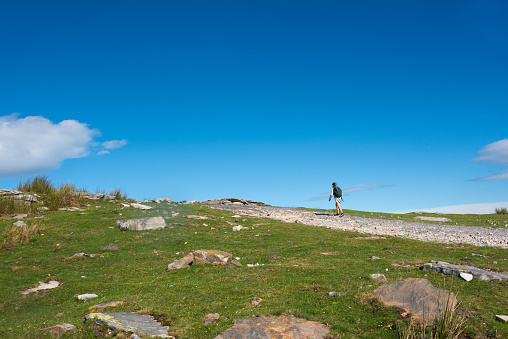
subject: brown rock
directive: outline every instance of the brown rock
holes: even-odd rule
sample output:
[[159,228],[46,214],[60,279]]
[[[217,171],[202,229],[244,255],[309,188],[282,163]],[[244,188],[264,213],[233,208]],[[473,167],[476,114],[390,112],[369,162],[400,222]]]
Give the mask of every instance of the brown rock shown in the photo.
[[255,297],[251,300],[251,304],[256,307],[260,305],[263,300],[264,299],[258,298],[260,297]]
[[204,324],[206,325],[211,323],[219,319],[220,319],[220,315],[217,313],[213,313],[215,314],[210,314],[206,315],[206,318]]
[[261,317],[247,318],[236,320],[234,326],[221,335],[218,336],[214,339],[270,339],[275,338],[308,339],[324,339],[329,331],[328,327],[320,323],[292,317],[284,316],[277,317],[273,316],[269,317]]
[[456,297],[447,290],[433,287],[429,281],[425,279],[408,278],[403,281],[385,284],[375,290],[374,294],[380,297],[384,304],[390,306],[396,306],[402,308],[407,311],[412,313],[413,317],[420,322],[424,321],[427,324],[432,324],[438,314],[442,312],[448,302],[449,304],[448,310],[453,310],[457,303]]
[[184,257],[171,263],[167,266],[167,271],[173,270],[181,268],[189,267],[193,262],[194,260],[194,256],[192,252]]
[[194,257],[193,264],[202,265],[206,264],[221,265],[227,264],[228,260],[232,258],[232,254],[226,252],[215,250],[199,250],[194,252]]
[[113,301],[111,302],[103,303],[89,307],[89,310],[93,311],[96,310],[101,310],[107,307],[116,307],[123,304],[123,302],[121,301]]

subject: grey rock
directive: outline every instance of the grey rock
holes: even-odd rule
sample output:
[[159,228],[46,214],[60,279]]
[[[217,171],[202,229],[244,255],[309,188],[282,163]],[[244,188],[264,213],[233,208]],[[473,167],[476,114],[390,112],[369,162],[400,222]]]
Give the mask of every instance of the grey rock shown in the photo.
[[166,224],[163,218],[159,216],[160,217],[153,217],[136,219],[122,220],[116,220],[116,226],[123,230],[133,230],[137,231],[148,230],[156,230],[165,228]]
[[400,307],[411,313],[419,321],[425,321],[426,324],[432,324],[437,314],[443,311],[444,305],[449,304],[449,309],[452,311],[457,303],[456,297],[447,290],[433,287],[429,281],[425,279],[419,279],[409,278],[402,281],[384,284],[375,290],[374,294],[380,297],[386,306],[395,306]]
[[167,202],[165,203],[170,203],[174,202],[173,199],[167,197],[165,198],[158,198],[150,200],[152,202],[160,204],[159,203]]
[[0,198],[9,198],[19,200],[24,200],[28,202],[36,202],[38,201],[36,195],[33,195],[25,193],[20,191],[7,189],[0,189]]
[[224,333],[214,339],[266,339],[281,338],[304,339],[324,339],[330,330],[326,325],[316,322],[298,318],[291,316],[270,316],[266,317],[254,317],[235,320],[235,325]]
[[24,221],[20,220],[19,220],[15,222],[14,221],[13,225],[18,227],[22,226],[26,226],[26,223]]
[[376,260],[380,260],[382,258],[375,256],[371,256],[370,259],[374,261]]
[[37,210],[40,211],[49,211],[49,208],[44,206],[42,207],[38,207]]
[[385,274],[370,274],[369,276],[373,279],[379,282],[386,282],[387,280],[387,278],[383,275]]
[[169,271],[178,269],[183,268],[190,267],[194,260],[194,255],[192,252],[184,257],[173,262],[168,265],[166,270]]
[[232,231],[240,231],[244,229],[250,229],[247,227],[245,227],[241,225],[236,225],[238,226],[233,226]]
[[12,218],[15,219],[19,220],[24,218],[28,216],[28,214],[19,214],[21,215],[17,215]]
[[212,313],[214,314],[210,314],[206,315],[206,318],[204,324],[207,325],[219,319],[220,319],[220,315],[217,313]]
[[48,332],[56,338],[57,338],[61,337],[64,333],[72,330],[75,329],[75,326],[71,324],[65,323],[61,324],[60,324],[42,329],[42,331],[44,331]]
[[248,200],[236,198],[224,198],[226,199],[222,199],[208,200],[203,202],[202,204],[207,205],[235,205],[239,206],[248,205],[262,206],[266,206],[265,204],[259,201]]
[[79,300],[87,300],[95,298],[99,297],[98,296],[97,294],[80,294],[82,295],[78,295],[77,298]]
[[430,217],[422,216],[418,216],[413,219],[428,221],[445,222],[451,222],[452,220],[448,218],[442,217]]
[[80,192],[79,192],[77,194],[89,199],[94,200],[103,200],[107,201],[112,200],[116,200],[116,196],[112,195],[109,195],[101,193]]
[[83,209],[76,207],[68,207],[66,208],[59,208],[59,211],[85,211],[85,209]]
[[150,315],[125,312],[119,312],[115,313],[92,313],[85,316],[85,321],[94,321],[99,325],[106,324],[107,327],[112,330],[119,330],[128,333],[143,334],[151,336],[157,336],[165,338],[170,338],[167,332],[169,328],[168,326],[163,326]]
[[462,273],[469,273],[474,277],[480,280],[488,281],[496,279],[497,280],[508,280],[508,273],[500,272],[494,272],[481,269],[472,266],[464,265],[455,265],[440,261],[435,262],[425,263],[420,269],[425,270],[433,271],[447,275],[453,275],[458,276]]
[[506,315],[496,315],[496,320],[499,321],[504,322],[508,322],[508,316]]

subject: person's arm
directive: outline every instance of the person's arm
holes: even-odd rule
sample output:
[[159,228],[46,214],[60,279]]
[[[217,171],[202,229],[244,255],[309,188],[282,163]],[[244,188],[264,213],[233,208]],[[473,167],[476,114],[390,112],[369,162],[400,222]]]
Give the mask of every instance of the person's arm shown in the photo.
[[330,202],[333,195],[333,189],[332,187],[331,193],[329,197],[329,200]]

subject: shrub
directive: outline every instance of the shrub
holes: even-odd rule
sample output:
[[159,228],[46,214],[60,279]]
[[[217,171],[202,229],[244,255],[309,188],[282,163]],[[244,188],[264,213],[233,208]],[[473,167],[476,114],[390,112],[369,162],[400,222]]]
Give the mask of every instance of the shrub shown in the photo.
[[496,214],[500,215],[504,215],[508,214],[507,208],[496,208],[495,210]]
[[57,210],[60,208],[78,206],[80,205],[83,199],[83,197],[75,193],[80,191],[73,185],[69,183],[62,185],[58,189],[53,191],[48,194],[48,206],[50,210]]
[[4,216],[16,214],[29,213],[34,213],[36,210],[36,206],[30,203],[23,200],[16,199],[9,197],[0,198],[0,216]]
[[44,194],[48,194],[55,190],[55,187],[48,177],[48,176],[44,175],[40,175],[28,179],[24,182],[19,182],[17,189],[19,191],[35,193]]
[[15,226],[12,224],[6,227],[3,236],[3,242],[0,248],[2,250],[7,250],[11,249],[14,245],[18,243],[22,245],[27,244],[31,241],[42,231],[42,227],[35,223],[30,226],[26,225],[20,226]]
[[115,199],[119,200],[120,199],[127,199],[127,193],[122,191],[120,188],[116,188],[110,192],[110,195],[115,196]]

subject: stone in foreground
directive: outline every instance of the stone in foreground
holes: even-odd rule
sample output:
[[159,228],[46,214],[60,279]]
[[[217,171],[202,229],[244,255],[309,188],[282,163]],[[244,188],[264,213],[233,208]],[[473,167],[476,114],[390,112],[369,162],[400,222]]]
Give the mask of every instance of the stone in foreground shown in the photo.
[[55,338],[59,338],[60,337],[66,332],[75,329],[75,326],[71,324],[66,323],[62,323],[64,324],[61,324],[46,328],[42,329],[42,331],[44,331],[48,332],[54,336]]
[[116,313],[92,313],[85,316],[85,321],[95,321],[99,326],[105,323],[107,327],[113,331],[118,330],[129,333],[142,334],[167,338],[174,338],[167,333],[169,326],[163,326],[150,315],[125,312],[118,312]]
[[435,262],[426,263],[420,268],[423,270],[428,270],[450,275],[460,276],[460,273],[467,273],[471,275],[479,280],[489,281],[494,279],[501,280],[508,280],[508,273],[498,272],[494,272],[481,269],[472,266],[464,265],[455,265],[440,261]]
[[402,308],[407,311],[412,313],[413,317],[419,321],[428,324],[432,324],[438,314],[442,312],[448,302],[448,309],[452,311],[457,303],[456,297],[447,290],[433,287],[429,281],[425,279],[408,278],[402,281],[384,284],[375,290],[374,294],[380,297],[386,306],[394,306]]
[[116,226],[123,230],[133,230],[137,231],[150,230],[156,230],[165,228],[166,224],[163,218],[159,216],[160,217],[153,217],[136,219],[122,220],[117,220]]
[[386,282],[387,280],[386,276],[384,274],[380,274],[376,273],[378,274],[370,274],[369,276],[373,279],[379,282]]
[[269,317],[259,317],[239,319],[235,321],[235,325],[224,333],[214,339],[270,339],[275,338],[308,339],[324,339],[329,331],[328,327],[320,323],[292,317],[284,316],[277,317],[273,316]]
[[462,279],[468,282],[472,280],[473,279],[473,275],[472,275],[468,273],[461,272],[459,275]]

